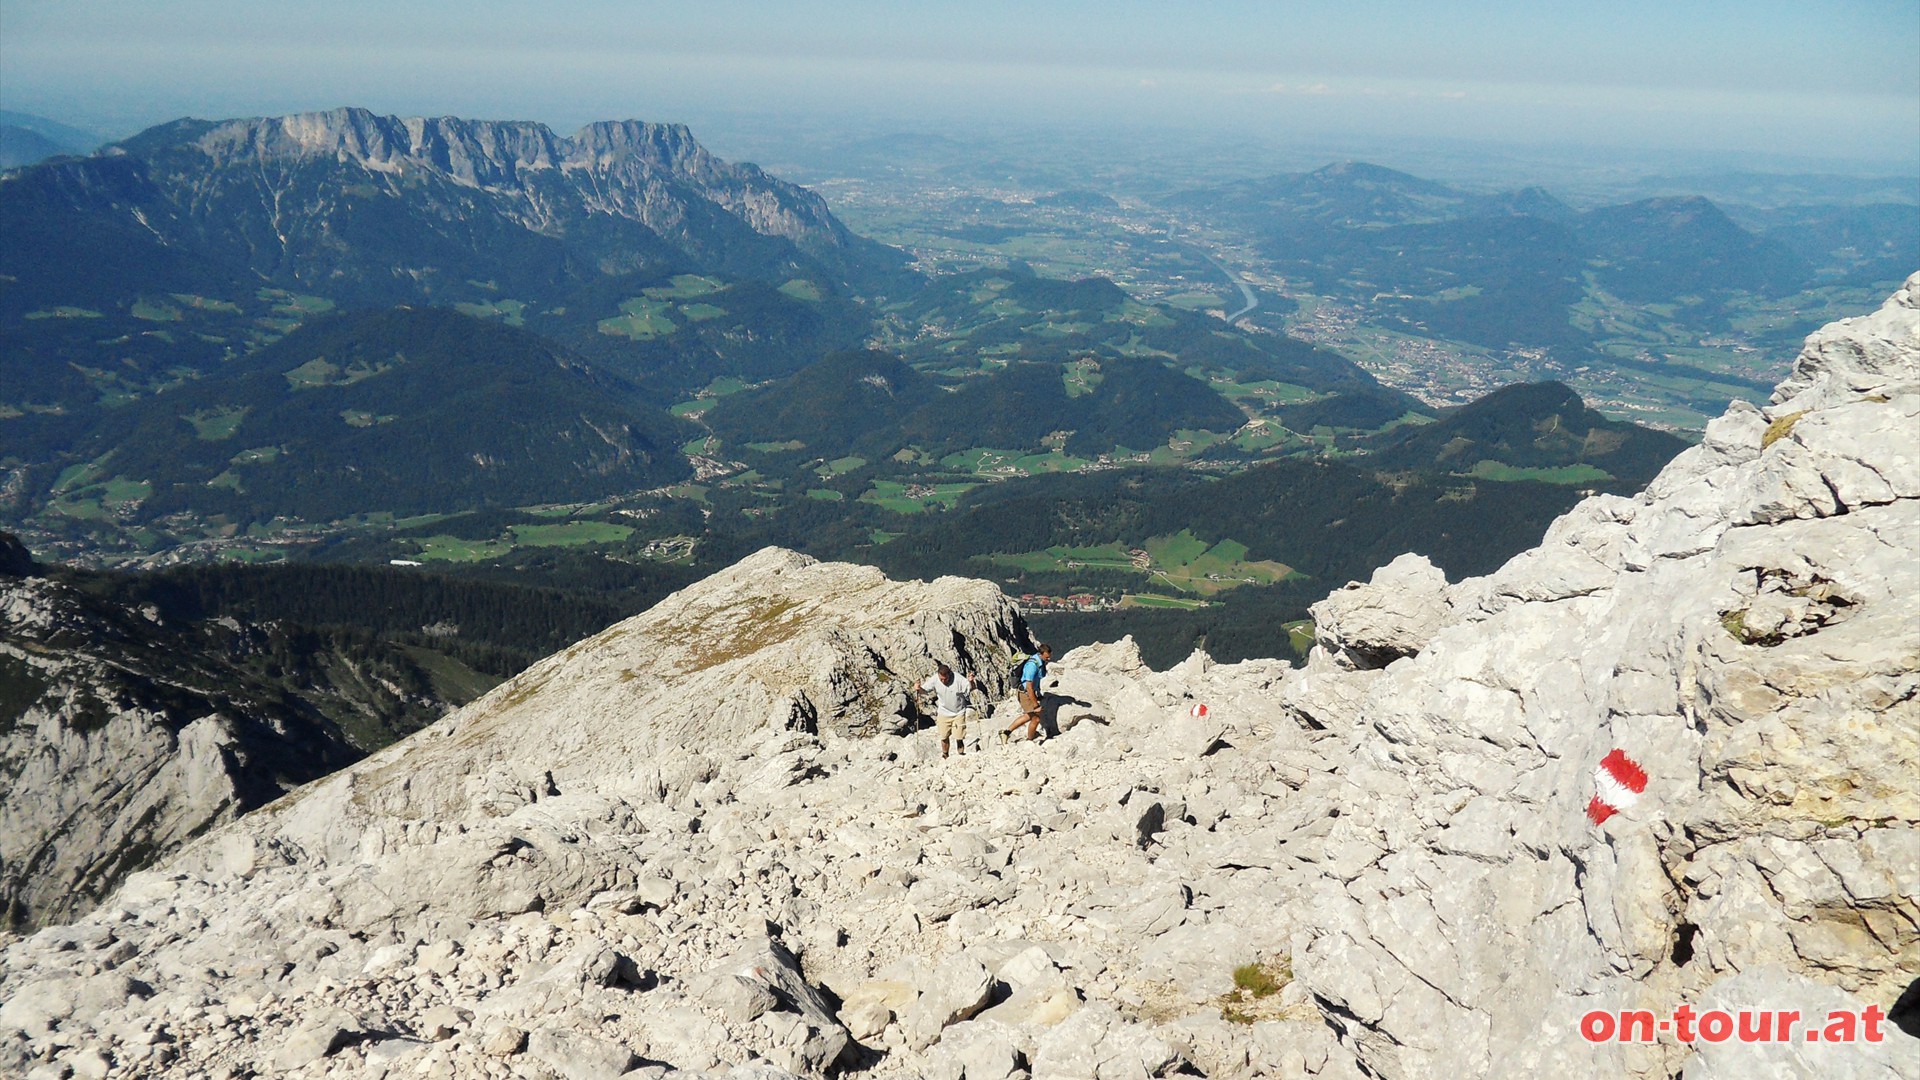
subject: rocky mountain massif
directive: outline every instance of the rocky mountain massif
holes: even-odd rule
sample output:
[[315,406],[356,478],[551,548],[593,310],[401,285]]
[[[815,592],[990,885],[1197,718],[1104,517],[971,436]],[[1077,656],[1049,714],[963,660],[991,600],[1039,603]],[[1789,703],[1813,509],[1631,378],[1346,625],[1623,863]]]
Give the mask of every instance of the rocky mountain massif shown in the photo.
[[52,260],[62,240],[85,249],[117,239],[124,273],[152,276],[170,266],[187,280],[245,266],[284,286],[373,303],[471,293],[467,278],[489,279],[508,296],[538,295],[564,283],[666,264],[762,277],[811,264],[850,274],[898,260],[884,249],[845,230],[818,195],[747,165],[724,162],[703,149],[684,125],[623,121],[596,122],[567,139],[536,123],[383,116],[355,107],[326,112],[222,121],[181,120],[148,130],[90,157],[53,163],[8,177],[7,207],[42,212],[39,221],[19,220],[15,257],[28,272],[18,284],[26,302],[71,303],[93,291],[72,279],[100,269],[76,258],[64,274]]
[[[1416,556],[1329,597],[1316,611],[1321,643],[1304,674],[1267,660],[1147,671],[1128,641],[1068,653],[1048,702],[1054,737],[940,760],[929,732],[902,733],[906,686],[939,658],[979,669],[997,695],[1021,629],[997,589],[977,582],[890,583],[874,571],[767,550],[539,664],[417,736],[201,838],[86,917],[0,948],[0,1068],[30,1076],[798,1076],[1111,1078],[1146,1076],[1920,1076],[1911,1008],[1894,1005],[1920,972],[1920,604],[1913,550],[1920,528],[1920,275],[1878,312],[1814,334],[1770,408],[1734,407],[1637,497],[1589,498],[1497,573],[1451,585]],[[1889,1009],[1882,1043],[1587,1043],[1579,1024],[1589,1009]],[[1640,799],[1593,824],[1594,769],[1619,749],[1649,774]]]
[[[29,463],[69,445],[115,407],[202,378],[218,381],[228,361],[255,351],[324,311],[431,305],[521,326],[589,352],[630,377],[651,373],[670,383],[773,366],[784,375],[811,355],[858,341],[866,321],[847,296],[849,288],[893,281],[904,256],[846,230],[818,195],[747,165],[714,158],[680,125],[621,121],[592,124],[569,139],[531,123],[391,117],[346,107],[328,112],[213,122],[188,119],[161,125],[88,156],[59,158],[0,175],[0,270],[9,280],[0,308],[9,335],[0,354],[0,421],[7,421],[11,454]],[[725,304],[674,305],[725,291]]]

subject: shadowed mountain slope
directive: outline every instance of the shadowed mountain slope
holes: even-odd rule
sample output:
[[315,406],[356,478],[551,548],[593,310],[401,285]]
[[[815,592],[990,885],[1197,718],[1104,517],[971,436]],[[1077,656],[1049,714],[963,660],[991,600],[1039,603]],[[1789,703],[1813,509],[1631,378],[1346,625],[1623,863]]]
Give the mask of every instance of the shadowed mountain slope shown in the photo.
[[284,514],[315,521],[380,509],[414,513],[504,504],[587,499],[676,480],[688,471],[677,447],[695,431],[652,404],[630,383],[585,364],[532,334],[442,310],[399,310],[325,317],[210,377],[130,405],[93,438],[115,474],[152,486],[150,510]]

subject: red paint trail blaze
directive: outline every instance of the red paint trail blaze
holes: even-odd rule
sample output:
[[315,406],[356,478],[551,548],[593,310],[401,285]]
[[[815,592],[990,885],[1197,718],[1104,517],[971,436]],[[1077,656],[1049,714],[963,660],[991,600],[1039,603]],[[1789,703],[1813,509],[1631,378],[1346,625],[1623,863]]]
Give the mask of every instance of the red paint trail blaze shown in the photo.
[[1638,763],[1616,747],[1597,764],[1593,774],[1594,794],[1587,808],[1587,816],[1596,825],[1601,824],[1616,813],[1632,806],[1646,789],[1649,777]]
[[1616,781],[1636,795],[1643,793],[1648,782],[1648,776],[1639,765],[1617,748],[1604,757],[1599,765]]

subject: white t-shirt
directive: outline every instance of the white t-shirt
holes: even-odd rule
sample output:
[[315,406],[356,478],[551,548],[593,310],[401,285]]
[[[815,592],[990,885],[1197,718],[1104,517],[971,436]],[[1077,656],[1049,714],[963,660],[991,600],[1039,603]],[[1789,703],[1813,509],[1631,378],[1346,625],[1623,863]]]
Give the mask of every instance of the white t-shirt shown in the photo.
[[936,698],[937,710],[941,715],[952,716],[961,714],[968,706],[971,684],[966,677],[955,673],[952,684],[942,684],[937,673],[930,676],[920,685],[920,689],[933,692]]

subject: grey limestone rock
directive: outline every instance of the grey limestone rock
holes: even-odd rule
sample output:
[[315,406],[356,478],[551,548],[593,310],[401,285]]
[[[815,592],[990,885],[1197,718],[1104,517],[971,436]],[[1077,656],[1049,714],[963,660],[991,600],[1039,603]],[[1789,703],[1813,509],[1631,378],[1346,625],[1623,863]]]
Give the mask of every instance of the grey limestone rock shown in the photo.
[[66,1059],[66,1064],[71,1069],[74,1080],[104,1080],[109,1074],[112,1064],[104,1054],[96,1048],[88,1047],[80,1050]]
[[[1370,676],[1311,675],[1284,691],[1297,714],[1350,737],[1342,770],[1374,797],[1340,796],[1332,779],[1310,778],[1301,794],[1326,791],[1345,808],[1336,831],[1365,861],[1333,854],[1320,881],[1304,884],[1294,967],[1342,1037],[1337,1051],[1379,1074],[1414,1077],[1516,1070],[1531,1074],[1716,1075],[1797,1067],[1793,1053],[1722,1046],[1693,1060],[1674,1042],[1635,1046],[1539,1037],[1542,1031],[1573,1033],[1587,1007],[1695,1003],[1733,975],[1769,967],[1822,985],[1855,1008],[1890,997],[1916,976],[1920,892],[1894,869],[1920,828],[1920,639],[1912,537],[1920,534],[1914,489],[1914,395],[1920,391],[1920,314],[1913,281],[1879,313],[1818,332],[1766,414],[1738,405],[1634,500],[1591,498],[1554,525],[1541,545],[1488,577],[1452,587],[1453,612],[1414,658]],[[1647,772],[1645,793],[1597,825],[1587,815],[1597,765],[1618,749]],[[1403,776],[1396,795],[1362,774]]]
[[988,1004],[995,986],[995,979],[977,959],[964,953],[956,953],[926,972],[916,999],[902,1014],[901,1021],[909,1046],[920,1050],[941,1038],[944,1030],[976,1015]]
[[629,1048],[595,1033],[569,1028],[542,1027],[531,1032],[527,1040],[526,1054],[541,1061],[566,1080],[611,1080],[626,1073],[637,1064],[637,1055]]
[[430,1042],[404,1037],[378,1039],[366,1045],[365,1058],[370,1069],[391,1069],[431,1046]]
[[273,1058],[274,1068],[290,1071],[320,1060],[340,1049],[355,1033],[356,1025],[352,1018],[336,1011],[310,1019],[290,1033]]
[[1180,1060],[1171,1045],[1144,1025],[1126,1020],[1109,1006],[1089,1004],[1039,1038],[1034,1056],[1032,1073],[1034,1080],[1125,1080],[1166,1075]]
[[244,678],[217,658],[183,660],[167,655],[169,639],[138,614],[95,601],[76,588],[45,577],[0,575],[0,669],[13,689],[0,714],[0,922],[27,927],[84,913],[134,871],[189,839],[281,794],[285,787],[324,774],[358,756],[336,730],[251,689],[209,695],[194,685],[247,686]]
[[926,1076],[931,1080],[1010,1080],[1017,1075],[1023,1075],[1027,1057],[1021,1032],[1016,1028],[990,1020],[982,1019],[960,1023],[949,1028],[927,1057]]
[[1379,669],[1397,659],[1418,654],[1438,629],[1449,612],[1446,576],[1424,556],[1405,554],[1376,570],[1368,584],[1351,583],[1312,606],[1317,648],[1325,651],[1339,666],[1351,669]]
[[767,983],[759,979],[724,970],[705,975],[688,983],[688,990],[697,1000],[721,1013],[728,1022],[734,1024],[747,1023],[778,1007],[780,1003],[779,998]]

